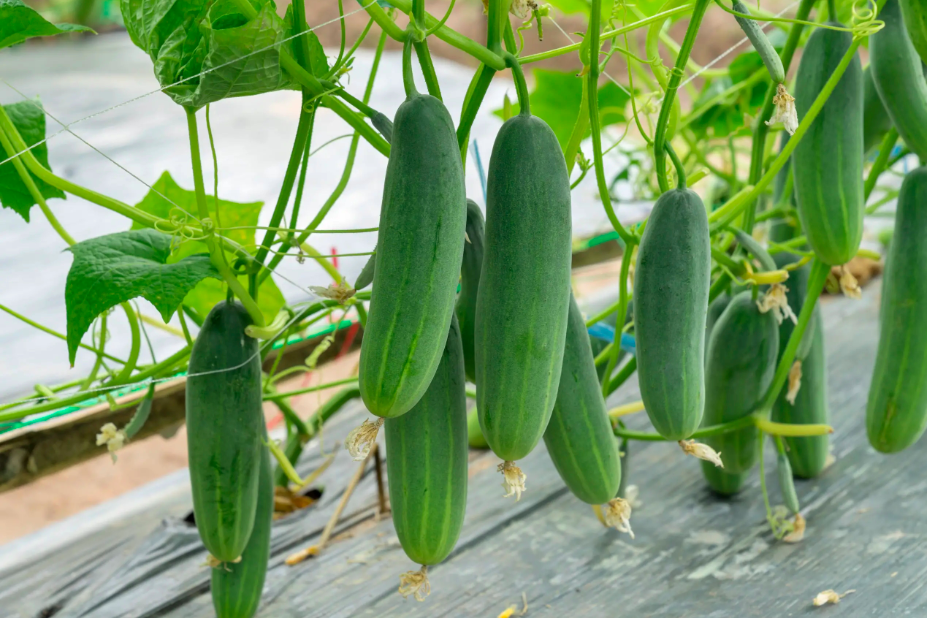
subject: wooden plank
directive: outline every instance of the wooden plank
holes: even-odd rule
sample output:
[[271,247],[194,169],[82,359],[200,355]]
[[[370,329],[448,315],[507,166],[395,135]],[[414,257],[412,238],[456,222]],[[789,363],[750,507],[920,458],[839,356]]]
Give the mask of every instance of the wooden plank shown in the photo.
[[[448,561],[430,570],[432,594],[423,604],[401,598],[396,591],[399,573],[415,567],[401,551],[390,521],[373,521],[376,487],[369,471],[347,509],[349,523],[358,524],[315,559],[291,568],[282,563],[288,554],[314,541],[356,466],[341,454],[321,480],[327,490],[320,505],[275,525],[271,565],[259,617],[429,616],[495,616],[527,595],[531,616],[607,615],[728,618],[813,615],[816,611],[841,616],[927,615],[927,521],[923,516],[923,470],[927,464],[927,450],[916,447],[888,458],[873,452],[865,438],[864,409],[877,338],[878,285],[867,287],[863,302],[835,298],[823,304],[836,463],[818,479],[797,483],[809,529],[803,542],[793,546],[775,541],[769,533],[756,473],[738,497],[722,500],[706,491],[697,461],[684,457],[674,444],[633,443],[626,472],[639,487],[643,504],[631,517],[636,539],[602,528],[589,509],[565,490],[541,445],[521,463],[528,476],[527,492],[519,503],[503,498],[494,455],[479,452],[471,461],[467,519],[459,544]],[[132,522],[112,528],[0,572],[0,607],[10,607],[12,616],[34,617],[44,608],[61,605],[60,616],[212,617],[203,550],[192,531],[170,517],[162,526],[125,532]],[[326,427],[325,444],[337,443],[366,413],[357,404]],[[835,608],[814,610],[810,602],[818,592],[832,588],[841,592],[856,589]],[[614,405],[637,398],[636,382],[632,380],[609,400]],[[773,454],[766,450],[772,502],[777,502]],[[319,463],[315,442],[301,466],[304,471]],[[630,416],[632,427],[646,428],[646,418]]]
[[[107,454],[106,446],[96,446],[96,435],[104,423],[111,422],[123,428],[135,412],[135,406],[113,412],[108,403],[104,402],[76,412],[0,434],[0,493],[7,491],[91,458]],[[133,441],[137,442],[155,435],[171,435],[183,424],[185,417],[185,377],[158,384],[149,419]],[[316,346],[325,338],[324,334],[285,347],[278,371],[302,364]],[[338,330],[332,345],[319,357],[319,366],[329,362],[339,355],[349,335],[349,328]],[[141,390],[116,399],[118,404],[130,404],[141,400],[147,391]],[[356,330],[348,350],[358,350],[363,334],[363,330]],[[280,352],[273,349],[265,360],[264,367],[268,370]]]

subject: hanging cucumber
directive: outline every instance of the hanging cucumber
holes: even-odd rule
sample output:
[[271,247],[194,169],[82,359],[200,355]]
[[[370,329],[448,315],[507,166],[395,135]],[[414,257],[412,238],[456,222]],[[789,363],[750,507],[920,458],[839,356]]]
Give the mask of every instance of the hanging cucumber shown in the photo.
[[365,264],[357,278],[353,287],[358,291],[363,289],[373,282],[376,263],[376,245],[374,248],[374,252]]
[[914,444],[923,433],[927,424],[927,329],[923,326],[927,312],[927,219],[927,168],[921,167],[908,173],[902,184],[897,202],[895,231],[889,248],[883,280],[880,322],[881,326],[879,343],[867,407],[867,433],[873,448],[884,453],[898,452]]
[[484,217],[479,207],[474,201],[467,199],[466,237],[469,241],[465,243],[460,280],[460,290],[456,305],[456,313],[460,328],[463,345],[467,380],[476,381],[475,371],[474,334],[477,299],[484,252]]
[[[706,319],[705,342],[710,341],[712,332],[717,322],[730,303],[732,297],[727,293],[723,293],[714,300],[709,306]],[[705,345],[704,356],[707,364],[708,352],[708,346]]]
[[705,392],[703,364],[711,264],[707,214],[701,199],[692,190],[675,188],[666,192],[658,199],[649,218],[639,247],[634,282],[636,354],[641,395],[653,427],[666,439],[679,440],[687,438],[698,428],[703,412]]
[[274,508],[274,486],[269,451],[264,447],[260,456],[260,469],[257,508],[252,533],[238,563],[226,564],[212,569],[211,593],[217,618],[251,618],[256,613],[261,597],[268,565],[270,550],[270,542]]
[[[773,188],[773,196],[771,206],[776,207],[786,205],[794,207],[795,203],[793,185],[795,181],[791,180],[791,165],[787,164],[781,168],[774,181]],[[768,235],[771,242],[781,243],[793,239],[797,234],[794,222],[780,216],[770,221]],[[781,153],[789,141],[790,136],[787,131],[782,131],[779,141],[779,152]],[[783,199],[787,190],[790,195],[787,200]]]
[[872,74],[872,68],[871,64],[863,71],[864,107],[864,152],[868,152],[879,145],[884,136],[892,127],[892,121],[877,91]]
[[196,525],[207,550],[220,562],[233,562],[240,557],[252,533],[258,496],[264,419],[262,407],[261,369],[258,342],[245,334],[245,328],[253,323],[242,304],[222,301],[211,310],[198,334],[191,353],[186,386],[186,419],[189,465]]
[[488,173],[485,251],[477,302],[475,340],[477,404],[482,432],[494,452],[505,461],[502,470],[506,478],[516,482],[524,477],[513,462],[528,455],[544,434],[554,405],[561,372],[569,306],[571,255],[571,213],[570,184],[563,155],[555,134],[543,120],[532,116],[524,104],[521,113],[505,122],[495,140]]
[[870,65],[875,86],[888,113],[900,136],[911,150],[919,156],[922,161],[927,160],[927,82],[924,77],[922,61],[914,47],[904,22],[898,0],[887,0],[878,16],[885,26],[869,38]]
[[488,449],[489,445],[486,441],[479,424],[479,416],[475,407],[468,412],[467,418],[468,438],[468,443],[471,448],[480,449]]
[[[853,59],[820,112],[791,156],[795,194],[800,219],[810,247],[823,262],[832,265],[844,264],[856,254],[862,238],[864,202],[863,191],[863,98],[862,69],[857,55]],[[848,32],[820,28],[814,31],[807,41],[798,70],[795,96],[799,120],[803,118],[851,45],[852,35]],[[840,26],[836,21],[829,24]]]
[[621,464],[616,441],[608,415],[596,371],[583,316],[571,294],[569,317],[560,382],[555,405],[543,438],[548,452],[561,478],[576,497],[589,504],[604,504],[616,497],[621,480]]
[[402,547],[411,560],[424,566],[435,565],[444,560],[455,546],[462,527],[466,504],[468,472],[467,418],[463,351],[457,319],[453,317],[438,369],[427,391],[413,409],[400,417],[387,419],[385,423],[388,479],[394,525]]
[[[787,289],[786,296],[788,304],[795,316],[799,315],[807,295],[808,281],[810,274],[810,265],[806,264],[801,267],[791,271],[788,279],[784,284]],[[820,318],[819,313],[819,307],[815,307],[815,318],[808,323],[800,345],[795,356],[796,360],[803,360],[809,353]],[[779,327],[779,351],[781,355],[784,351],[795,327],[795,323],[789,319],[784,319]],[[802,257],[785,251],[774,255],[773,259],[777,268],[782,269],[787,265],[797,263]]]
[[[780,84],[785,82],[785,72],[780,57],[762,29],[754,20],[748,18],[735,15],[736,20],[765,65],[774,83]],[[750,16],[750,10],[738,0],[734,0],[732,8],[735,12]]]
[[[749,290],[734,297],[714,327],[709,344],[707,366],[705,410],[703,425],[708,426],[734,421],[753,413],[772,382],[775,371],[779,342],[778,326],[773,312],[761,313]],[[749,427],[740,430],[706,438],[704,442],[720,454],[725,468],[717,468],[711,463],[702,461],[702,469],[710,487],[716,492],[727,495],[737,492],[756,461],[758,436],[756,428]]]
[[782,494],[783,502],[792,514],[798,514],[800,510],[800,506],[794,484],[792,471],[789,459],[785,453],[779,452],[777,455],[777,473],[780,489]]
[[407,97],[397,112],[393,126],[378,233],[377,254],[368,320],[362,344],[359,372],[359,383],[364,403],[373,414],[387,419],[402,415],[415,405],[427,389],[440,361],[452,315],[464,246],[466,215],[463,168],[451,117],[439,99],[417,93],[411,80],[411,58],[409,50],[404,56],[404,79]]

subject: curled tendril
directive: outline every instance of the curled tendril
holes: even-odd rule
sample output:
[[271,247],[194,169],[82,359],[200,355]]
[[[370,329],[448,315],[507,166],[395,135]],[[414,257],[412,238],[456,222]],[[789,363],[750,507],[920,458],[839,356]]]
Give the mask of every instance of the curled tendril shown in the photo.
[[877,19],[878,9],[876,3],[872,0],[861,0],[852,4],[851,31],[855,40],[870,36],[881,30],[885,25],[883,21]]
[[167,219],[160,219],[154,222],[154,228],[159,231],[172,236],[170,248],[172,252],[181,246],[184,242],[194,240],[200,240],[204,237],[197,237],[190,228],[187,228],[188,214],[176,207],[171,209]]

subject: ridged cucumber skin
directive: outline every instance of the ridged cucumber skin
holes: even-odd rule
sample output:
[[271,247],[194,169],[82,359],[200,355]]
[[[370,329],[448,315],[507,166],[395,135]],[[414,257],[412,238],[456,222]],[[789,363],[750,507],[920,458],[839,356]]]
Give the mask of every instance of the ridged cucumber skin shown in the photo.
[[359,377],[362,398],[369,411],[378,416],[388,418],[399,416],[411,409],[424,394],[438,366],[453,312],[464,244],[466,209],[463,169],[452,119],[441,101],[428,95],[413,94],[401,105],[395,116],[381,210],[377,247],[377,255],[368,320],[362,344]]
[[927,63],[927,7],[922,0],[900,0],[901,11],[906,28],[910,39],[922,62]]
[[483,215],[477,203],[467,199],[467,210],[466,232],[469,242],[465,243],[461,268],[460,287],[455,310],[460,327],[465,361],[466,378],[474,383],[476,379],[475,363],[474,336],[477,299],[483,259],[484,249],[485,224]]
[[[828,424],[829,419],[824,334],[820,312],[816,309],[811,324],[815,325],[808,354],[802,360],[802,370],[801,385],[793,405],[786,400],[787,389],[783,389],[773,407],[771,417],[772,421],[793,424]],[[801,478],[813,478],[819,475],[825,467],[829,448],[829,437],[826,435],[806,437],[786,437],[787,456],[794,475]]]
[[229,562],[236,560],[242,553],[252,532],[258,496],[262,442],[265,428],[262,406],[261,369],[258,342],[245,334],[245,328],[253,323],[242,304],[222,301],[210,311],[194,343],[190,358],[186,388],[186,420],[189,466],[196,524],[206,548],[218,561]]
[[[864,206],[863,185],[863,85],[861,65],[857,54],[791,156],[796,201],[800,220],[809,244],[817,256],[827,264],[835,265],[844,264],[856,254],[862,238]],[[853,41],[851,33],[820,28],[814,31],[806,44],[797,74],[795,94],[798,116],[801,121]]]
[[[810,265],[807,264],[799,268],[791,271],[789,277],[784,284],[787,289],[786,295],[789,306],[796,317],[799,315],[807,295],[808,280],[810,275]],[[816,330],[820,321],[819,306],[815,306],[815,318],[807,326],[801,342],[795,356],[796,360],[802,360],[807,357],[813,342]],[[781,358],[796,325],[791,319],[785,318],[779,327],[779,353]],[[801,256],[786,252],[780,252],[773,256],[777,268],[781,269],[800,260]]]
[[[711,334],[717,322],[730,303],[731,297],[728,293],[723,293],[716,298],[709,306],[706,319],[705,340],[710,342]],[[708,346],[705,344],[704,354],[706,364],[708,356]]]
[[576,497],[589,504],[604,504],[615,497],[621,483],[621,464],[616,441],[608,415],[598,378],[583,315],[571,295],[563,364],[556,401],[544,438],[548,452],[561,478]]
[[274,508],[274,485],[269,452],[266,448],[262,451],[257,505],[254,525],[250,538],[239,563],[226,564],[212,569],[211,592],[217,618],[250,618],[255,615],[260,602],[269,561],[271,532]]
[[461,530],[465,514],[468,476],[468,440],[464,364],[459,327],[455,316],[452,320],[439,366],[426,393],[409,413],[385,420],[388,482],[394,525],[402,547],[410,559],[420,565],[435,565],[444,560],[454,548]]
[[923,433],[927,424],[927,332],[924,322],[927,311],[927,201],[927,168],[921,167],[908,173],[902,184],[897,204],[895,230],[888,252],[882,286],[879,343],[867,407],[867,431],[870,443],[877,450],[884,453],[899,452],[914,444]]
[[486,244],[477,305],[475,342],[477,405],[482,432],[494,452],[503,460],[514,461],[528,455],[542,437],[553,409],[560,378],[568,316],[571,258],[571,207],[570,184],[562,151],[552,130],[541,119],[521,113],[505,122],[497,135],[490,161],[487,191]]
[[871,64],[863,71],[864,111],[864,152],[869,152],[877,146],[892,127],[892,121],[877,91],[872,74],[872,68]]
[[711,263],[707,213],[701,199],[690,189],[671,189],[658,199],[650,216],[640,244],[635,272],[634,288],[636,351],[640,391],[651,423],[662,436],[670,440],[686,439],[697,429],[701,420],[705,401],[704,368],[703,364]]
[[[761,313],[750,291],[736,295],[714,327],[709,345],[706,382],[706,400],[703,424],[709,426],[735,421],[754,412],[772,381],[775,372],[779,343],[778,325],[772,312]],[[720,453],[726,474],[748,473],[756,462],[758,433],[754,427],[706,438],[704,442]],[[706,474],[706,479],[711,483],[718,476]],[[712,486],[716,491],[723,492],[725,488]]]
[[878,15],[885,27],[870,37],[870,65],[875,86],[886,109],[899,134],[908,146],[922,161],[927,160],[927,81],[924,76],[922,62],[913,45],[903,19],[898,0],[888,0]]

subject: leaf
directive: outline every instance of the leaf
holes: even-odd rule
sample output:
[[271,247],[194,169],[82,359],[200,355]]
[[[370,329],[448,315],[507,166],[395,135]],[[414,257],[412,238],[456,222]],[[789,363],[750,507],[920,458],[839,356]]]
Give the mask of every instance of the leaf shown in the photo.
[[[29,222],[31,209],[36,203],[20,177],[12,161],[0,165],[0,202],[4,207],[12,209]],[[33,101],[24,101],[3,107],[26,144],[30,146],[45,138],[45,116],[40,102],[37,99]],[[63,192],[32,175],[33,180],[42,196],[47,199],[56,198],[66,199]],[[40,164],[49,169],[47,144],[43,143],[30,151],[36,158]],[[0,148],[4,160],[10,154]]]
[[[528,95],[532,114],[544,120],[552,128],[562,148],[569,141],[582,100],[582,90],[586,82],[571,72],[561,72],[543,69],[535,69],[532,73],[535,83],[534,90]],[[631,97],[614,83],[608,82],[598,90],[598,98],[600,113],[600,122],[602,127],[626,121],[625,108]],[[512,114],[518,114],[521,105],[512,104]],[[504,109],[492,112],[504,119]]]
[[[213,196],[206,196],[210,216],[220,229],[221,234],[251,252],[256,248],[255,231],[263,202],[241,203],[220,199],[217,206]],[[164,172],[149,192],[135,207],[163,219],[170,219],[172,214],[197,213],[196,192],[181,188],[168,173]],[[183,300],[204,316],[217,303],[227,297],[226,284],[223,280],[204,279]],[[283,306],[285,300],[271,277],[262,282],[259,292],[258,305],[267,319],[272,320]],[[198,253],[209,251],[204,242],[187,240],[176,249],[167,263],[172,263]],[[226,253],[229,263],[234,264],[235,254]],[[248,277],[242,276],[240,280],[244,287],[248,288]],[[131,229],[144,229],[143,225],[134,221]]]
[[210,262],[208,255],[192,255],[172,264],[167,263],[171,253],[171,237],[151,228],[106,235],[78,243],[69,248],[74,257],[67,279],[65,293],[69,358],[72,365],[81,339],[97,316],[118,304],[141,296],[153,304],[166,323],[191,289],[204,279],[219,276]]
[[20,0],[0,0],[0,49],[20,43],[32,37],[49,36],[74,32],[90,32],[96,34],[92,29],[84,26],[64,23],[60,24],[52,24],[45,19],[35,10],[27,6]]
[[280,66],[279,48],[288,31],[284,20],[277,15],[273,2],[266,0],[255,2],[257,13],[251,20],[242,14],[240,5],[234,0],[121,0],[121,9],[127,29],[134,43],[148,53],[154,64],[155,75],[164,90],[177,104],[197,109],[224,98],[257,94],[294,86]]
[[[309,54],[309,69],[314,76],[321,78],[329,73],[330,68],[323,47],[315,32],[310,30],[303,33],[300,37],[306,37],[308,42]],[[296,33],[293,24],[294,17],[292,2],[287,8],[284,19],[286,31],[289,37]],[[288,42],[288,45],[294,48],[301,43],[299,37]],[[294,58],[298,56],[294,52]]]

